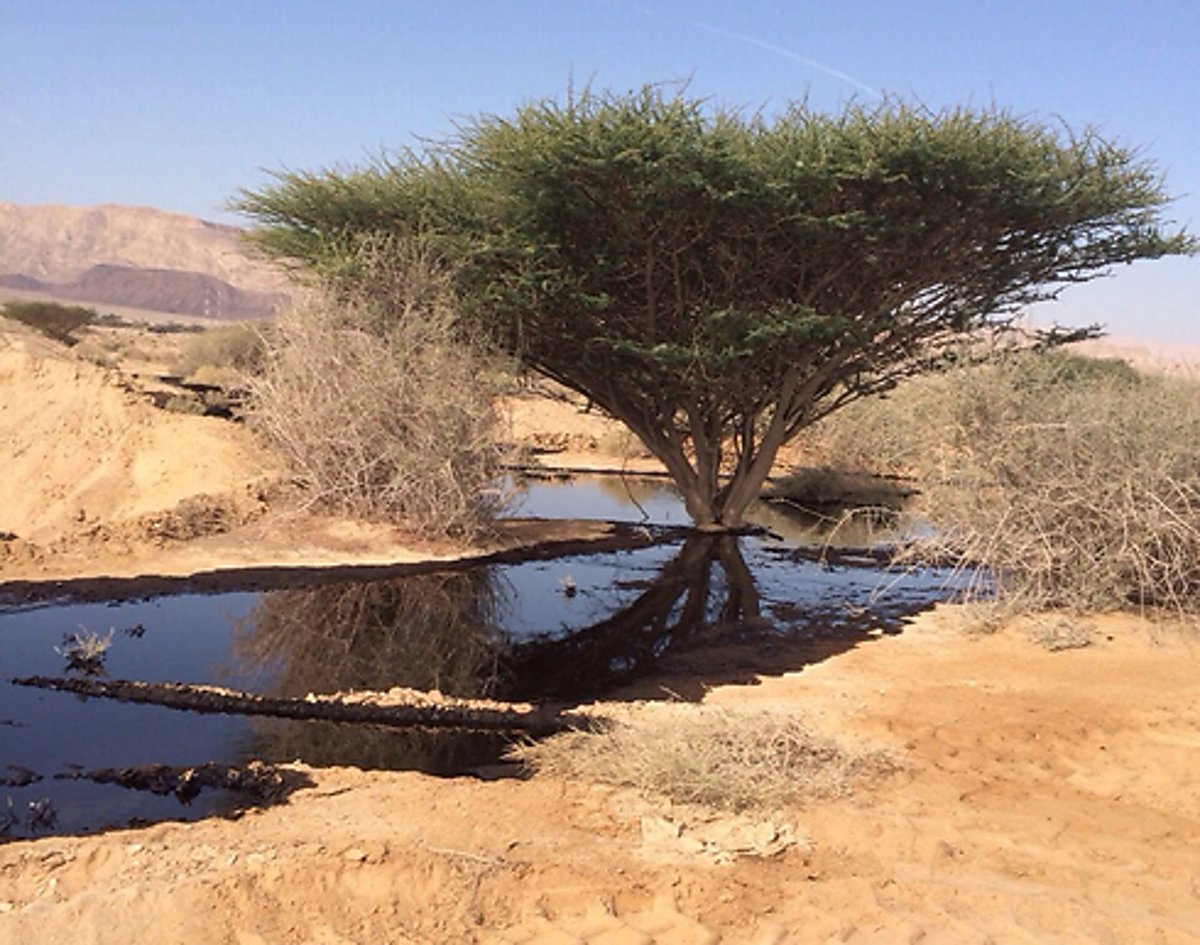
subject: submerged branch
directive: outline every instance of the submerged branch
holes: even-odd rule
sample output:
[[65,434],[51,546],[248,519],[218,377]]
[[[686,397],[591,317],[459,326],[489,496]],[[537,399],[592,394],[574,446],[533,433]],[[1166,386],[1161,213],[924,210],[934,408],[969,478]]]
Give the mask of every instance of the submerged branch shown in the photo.
[[596,720],[579,715],[563,713],[555,707],[500,703],[486,703],[406,691],[404,703],[384,703],[382,693],[374,701],[363,701],[362,693],[352,697],[324,696],[295,699],[271,697],[213,687],[172,683],[147,683],[136,681],[34,676],[12,680],[14,684],[128,702],[155,705],[204,713],[220,713],[366,724],[388,727],[459,728],[474,730],[527,732],[532,735],[546,735],[570,729],[594,727]]

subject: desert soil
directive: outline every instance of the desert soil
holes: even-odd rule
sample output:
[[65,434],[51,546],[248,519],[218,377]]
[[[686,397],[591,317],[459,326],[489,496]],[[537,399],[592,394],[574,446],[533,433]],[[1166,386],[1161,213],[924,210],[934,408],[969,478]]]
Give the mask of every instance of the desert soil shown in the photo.
[[[19,326],[0,321],[0,582],[151,575],[177,576],[238,567],[416,563],[457,558],[535,542],[602,537],[609,530],[594,522],[509,522],[489,541],[475,545],[420,541],[401,528],[311,513],[288,501],[286,475],[245,428],[220,419],[157,409],[143,390],[147,374],[168,371],[169,361],[138,362],[138,373],[103,369],[80,355]],[[606,443],[619,450],[625,443],[612,423],[565,402],[539,397],[513,399],[503,420],[511,435],[551,454],[557,466],[582,469],[623,467],[632,472],[655,468],[644,456],[621,457],[602,450]],[[139,347],[149,347],[156,339],[151,335]]]
[[[280,804],[241,817],[0,845],[0,945],[69,942],[246,945],[373,945],[377,943],[617,943],[1016,942],[1200,943],[1200,636],[1187,627],[1116,614],[1071,619],[1089,629],[1091,645],[1054,651],[1041,644],[1065,617],[1016,622],[991,635],[968,634],[963,609],[947,605],[922,616],[904,632],[851,647],[814,648],[810,660],[702,693],[706,705],[794,714],[839,740],[889,748],[899,767],[844,796],[741,817],[682,806],[628,789],[549,778],[489,781],[338,769],[299,770],[309,783]],[[0,588],[5,581],[105,574],[183,573],[240,564],[414,560],[471,553],[460,546],[415,547],[397,530],[312,517],[277,507],[277,470],[242,430],[224,422],[155,411],[120,379],[19,331],[0,336],[0,531],[18,536],[0,543]],[[606,454],[617,440],[570,404],[513,409],[522,438],[572,451],[565,464],[635,462]],[[679,680],[663,679],[661,691],[687,691]]]

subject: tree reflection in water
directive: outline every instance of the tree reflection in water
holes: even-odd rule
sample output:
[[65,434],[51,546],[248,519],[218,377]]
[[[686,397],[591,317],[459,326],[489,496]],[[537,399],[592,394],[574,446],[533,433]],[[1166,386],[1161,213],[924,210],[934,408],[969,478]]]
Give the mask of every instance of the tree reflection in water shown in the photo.
[[396,686],[438,691],[459,697],[569,701],[590,696],[653,669],[655,661],[674,644],[692,638],[707,623],[734,624],[760,620],[759,593],[734,536],[691,536],[653,578],[640,584],[632,601],[627,594],[611,616],[583,628],[542,633],[514,644],[503,630],[506,596],[515,592],[495,567],[427,574],[388,580],[268,592],[236,634],[233,655],[243,669],[252,665],[273,678],[269,695],[297,697],[313,692],[387,689]]
[[439,572],[391,579],[268,592],[236,632],[233,651],[236,661],[273,671],[272,695],[286,697],[354,690],[383,690],[399,686],[470,698],[490,696],[495,688],[504,641],[497,625],[502,596],[492,569],[480,568],[467,571]]
[[[398,686],[470,698],[493,696],[499,679],[504,641],[497,627],[496,612],[502,596],[492,570],[483,567],[469,571],[432,573],[387,580],[268,592],[236,632],[232,655],[241,667],[256,667],[272,680],[267,695],[296,698],[307,694],[389,689]],[[366,768],[415,769],[438,774],[455,774],[498,760],[509,740],[494,733],[394,729],[256,719],[249,754],[274,760],[302,759],[313,765],[350,764]]]
[[712,622],[725,626],[760,622],[760,598],[751,572],[743,558],[736,537],[699,534],[687,539],[680,550],[632,601],[606,619],[561,637],[536,639],[513,646],[506,658],[508,682],[506,696],[511,699],[539,699],[572,702],[589,699],[653,671],[663,656],[676,646],[692,641]]
[[[485,567],[385,580],[267,593],[238,633],[234,648],[240,671],[257,666],[272,681],[269,695],[296,697],[311,692],[388,689],[396,685],[464,697],[576,703],[593,699],[661,668],[667,655],[686,654],[688,665],[706,665],[705,679],[741,678],[752,653],[756,671],[780,670],[780,646],[790,638],[801,647],[814,633],[798,631],[806,615],[840,637],[839,648],[864,638],[877,617],[895,619],[929,605],[929,594],[876,613],[865,613],[852,624],[832,610],[849,602],[840,596],[825,601],[773,600],[767,609],[735,536],[693,534],[651,579],[635,584],[612,584],[619,599],[610,615],[585,627],[564,629],[552,616],[563,597],[541,585],[550,616],[543,633],[522,636],[504,630],[510,596],[521,592],[519,570]],[[504,741],[495,736],[255,723],[260,735],[273,743],[268,747],[256,742],[255,751],[272,758],[300,757],[313,763],[418,768],[429,771],[455,771],[480,763],[479,750],[494,760]],[[812,591],[797,562],[786,586]],[[763,617],[764,609],[789,626],[785,631]]]

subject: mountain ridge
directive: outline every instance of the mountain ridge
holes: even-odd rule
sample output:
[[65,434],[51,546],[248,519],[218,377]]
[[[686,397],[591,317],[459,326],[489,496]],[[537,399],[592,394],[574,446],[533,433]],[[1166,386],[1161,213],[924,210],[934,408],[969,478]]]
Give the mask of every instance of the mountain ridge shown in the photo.
[[22,205],[0,202],[0,286],[81,303],[123,306],[170,314],[229,319],[264,317],[287,303],[291,291],[283,271],[253,253],[242,239],[241,229],[171,211],[107,204],[88,207],[57,205]]

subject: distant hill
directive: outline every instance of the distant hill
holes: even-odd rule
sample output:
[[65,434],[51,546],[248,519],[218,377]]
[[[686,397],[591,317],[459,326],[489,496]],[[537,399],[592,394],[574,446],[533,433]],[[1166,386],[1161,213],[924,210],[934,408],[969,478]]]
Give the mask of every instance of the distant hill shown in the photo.
[[1100,358],[1113,358],[1123,360],[1143,371],[1158,371],[1200,377],[1200,345],[1181,343],[1157,342],[1107,336],[1071,345],[1072,350],[1084,355]]
[[106,205],[87,208],[60,206],[23,206],[0,202],[0,287],[86,304],[127,307],[163,313],[222,319],[262,318],[288,301],[287,279],[269,264],[252,256],[241,243],[239,229],[184,215],[147,208]]

